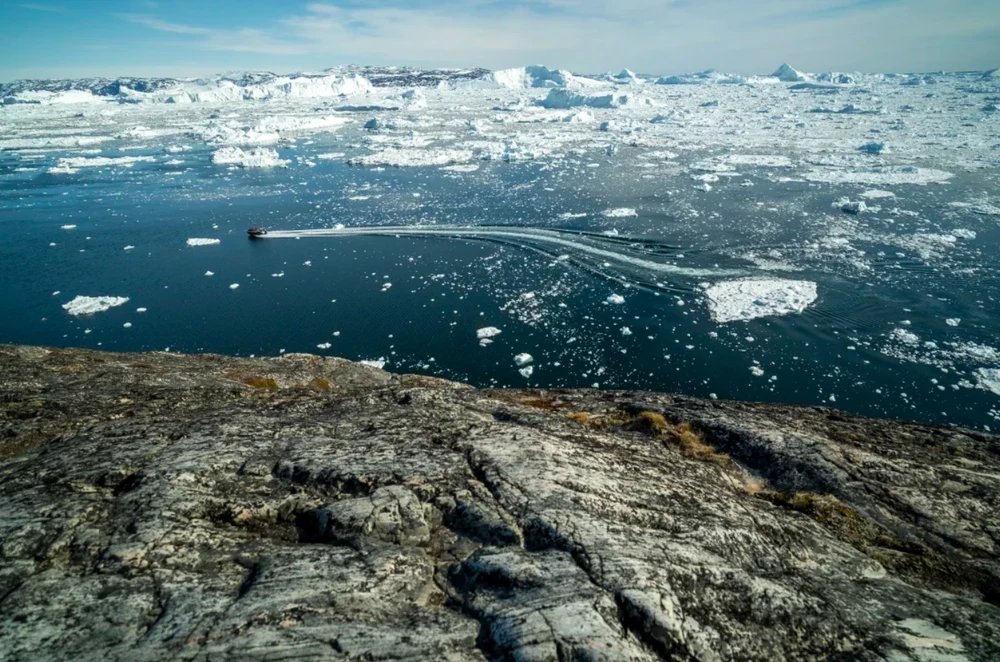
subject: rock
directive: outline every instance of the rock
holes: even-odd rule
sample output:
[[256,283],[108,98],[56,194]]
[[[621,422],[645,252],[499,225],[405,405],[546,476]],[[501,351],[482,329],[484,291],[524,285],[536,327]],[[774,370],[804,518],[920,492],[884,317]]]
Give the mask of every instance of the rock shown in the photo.
[[967,430],[862,418],[824,408],[739,403],[646,393],[587,391],[484,391],[429,377],[397,375],[339,359],[298,354],[261,359],[0,346],[0,658],[7,660],[339,659],[420,660],[1000,660],[1000,524],[1000,438]]

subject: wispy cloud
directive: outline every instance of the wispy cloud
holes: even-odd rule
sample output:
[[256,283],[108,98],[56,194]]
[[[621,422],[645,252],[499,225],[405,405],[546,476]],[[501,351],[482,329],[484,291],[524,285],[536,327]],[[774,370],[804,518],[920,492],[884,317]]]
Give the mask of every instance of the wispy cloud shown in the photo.
[[746,72],[768,72],[786,59],[799,68],[863,70],[906,70],[971,67],[988,52],[990,36],[1000,37],[1000,5],[993,0],[870,0],[755,0],[580,0],[377,0],[336,4],[314,2],[262,27],[206,27],[171,22],[150,14],[124,14],[121,18],[160,32],[187,35],[198,49],[299,57],[298,61],[332,64],[337,62],[406,63],[499,67],[538,62],[584,71],[601,71],[625,66],[651,73],[667,73],[709,67]]
[[32,3],[21,3],[16,6],[21,8],[34,11],[49,12],[53,13],[63,11],[62,7],[51,5]]

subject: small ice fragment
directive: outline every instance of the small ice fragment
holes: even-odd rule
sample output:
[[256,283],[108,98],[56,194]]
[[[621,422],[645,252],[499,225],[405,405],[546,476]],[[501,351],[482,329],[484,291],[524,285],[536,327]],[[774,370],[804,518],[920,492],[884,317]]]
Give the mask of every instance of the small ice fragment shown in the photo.
[[765,374],[764,370],[759,367],[759,366],[750,366],[750,370],[753,375],[757,377],[763,376]]
[[147,308],[143,307],[141,307],[136,309],[136,312],[140,313],[144,313],[147,312]]
[[959,318],[950,318],[946,319],[946,321],[947,326],[956,327],[960,325],[961,319]]
[[74,224],[66,224],[68,225],[63,225],[62,224],[61,229],[66,230],[71,230],[76,228],[77,226]]
[[533,357],[527,353],[521,353],[514,356],[514,361],[517,366],[526,366],[534,361]]
[[867,210],[867,205],[862,201],[847,201],[842,204],[840,208],[845,213],[855,215],[859,214]]
[[230,285],[229,288],[233,290],[237,289],[239,286],[239,284],[238,283],[234,283]]
[[628,336],[632,335],[632,330],[628,327],[622,327],[621,332],[622,336]]
[[330,348],[332,346],[330,342],[325,342],[317,345],[317,348],[325,350]]
[[613,208],[602,211],[601,215],[607,218],[625,218],[638,216],[637,211],[633,208]]
[[132,245],[128,245],[124,247],[123,250],[127,251],[131,250],[135,248],[136,247]]
[[125,328],[131,328],[132,326],[133,325],[129,322],[127,322],[123,324],[124,329]]
[[624,304],[625,300],[624,297],[616,293],[609,295],[606,300],[608,302],[606,303],[618,305]]
[[498,335],[502,332],[499,328],[490,326],[478,329],[476,333],[479,340],[487,339],[492,338]]
[[359,364],[380,369],[384,369],[387,362],[383,357],[378,359],[360,360],[358,362]]
[[214,272],[210,271],[206,271],[204,275],[207,276],[214,276]]
[[221,243],[221,240],[216,238],[189,238],[186,242],[188,246],[194,247],[199,246],[217,245]]
[[534,367],[530,365],[519,369],[519,373],[525,378],[530,378],[533,373]]

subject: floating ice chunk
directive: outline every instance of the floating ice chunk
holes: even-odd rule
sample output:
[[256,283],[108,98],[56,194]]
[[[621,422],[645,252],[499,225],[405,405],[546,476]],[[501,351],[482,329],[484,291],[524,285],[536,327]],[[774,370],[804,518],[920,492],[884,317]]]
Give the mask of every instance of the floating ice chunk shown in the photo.
[[720,323],[764,317],[800,313],[817,299],[817,284],[810,281],[775,279],[745,279],[719,282],[705,288],[710,315],[715,322]]
[[120,306],[129,301],[129,297],[99,296],[95,297],[78,295],[72,300],[62,306],[72,316],[89,315],[109,310],[110,308]]
[[637,211],[633,208],[611,208],[601,212],[601,215],[608,218],[618,218],[637,217],[638,215]]
[[959,318],[949,318],[945,320],[947,325],[952,327],[956,327],[960,325],[961,319]]
[[140,313],[144,313],[147,312],[147,308],[143,307],[140,307],[136,309],[136,312]]
[[567,109],[575,107],[614,108],[632,107],[640,105],[649,105],[649,99],[640,99],[633,94],[611,93],[600,95],[589,95],[572,92],[566,89],[552,89],[547,97],[539,102],[540,106],[550,109]]
[[487,339],[492,338],[502,333],[500,329],[496,327],[489,326],[478,329],[476,333],[478,340]]
[[348,164],[354,166],[382,166],[401,167],[442,166],[467,162],[473,160],[474,156],[472,150],[447,149],[403,148],[391,147],[387,149],[367,155],[354,157],[348,160]]
[[534,358],[530,354],[526,353],[521,353],[514,356],[514,361],[517,366],[525,366],[533,362]]
[[234,283],[229,286],[230,289],[234,290],[240,287],[238,283]]
[[918,335],[904,329],[898,328],[889,333],[889,338],[900,343],[912,346],[917,346],[921,340]]
[[753,375],[757,377],[763,376],[766,373],[763,369],[755,365],[750,367],[750,370]]
[[210,271],[206,271],[204,275],[207,276],[214,276],[214,272]]
[[979,368],[977,371],[977,378],[980,387],[1000,396],[1000,369],[994,368]]
[[331,345],[332,346],[330,342],[326,342],[318,344],[317,343],[317,348],[325,350],[331,348]]
[[132,250],[136,247],[133,245],[128,245],[124,247],[123,250],[128,251]]
[[534,367],[530,365],[519,369],[519,373],[526,379],[531,377],[534,371]]
[[123,324],[124,329],[125,328],[131,328],[133,323],[127,322]]
[[220,244],[222,240],[215,238],[190,238],[186,240],[186,244],[191,247],[214,245]]
[[867,207],[866,203],[862,201],[848,201],[840,202],[840,208],[844,213],[856,215],[866,211]]
[[983,203],[970,206],[969,209],[972,213],[980,215],[996,216],[1000,216],[1000,207],[989,204]]
[[71,230],[76,228],[77,226],[74,224],[66,224],[68,225],[63,225],[62,224],[61,229],[66,230]]
[[277,151],[269,148],[256,148],[248,150],[229,146],[217,150],[213,153],[212,162],[217,165],[230,165],[245,168],[260,168],[283,167],[288,165],[289,161],[281,159]]
[[632,332],[630,328],[628,327],[622,327],[621,332],[622,336],[631,336]]
[[862,152],[876,155],[884,153],[888,153],[884,143],[875,142],[871,142],[861,145],[857,149]]
[[895,197],[894,192],[877,189],[869,189],[860,194],[860,197],[867,199],[878,199]]
[[624,304],[625,300],[623,296],[619,295],[620,294],[613,293],[606,298],[606,302],[610,304],[619,305]]
[[357,362],[360,364],[379,369],[383,369],[387,363],[386,359],[382,357],[378,359],[374,359],[360,360]]
[[725,156],[725,160],[727,164],[777,168],[788,168],[793,166],[793,163],[789,157],[780,155],[752,154],[733,154]]
[[872,168],[861,168],[848,170],[832,168],[816,169],[804,173],[803,178],[809,182],[839,184],[863,184],[877,186],[897,185],[902,184],[925,185],[933,183],[944,183],[954,177],[953,173],[934,169],[911,166],[887,166]]

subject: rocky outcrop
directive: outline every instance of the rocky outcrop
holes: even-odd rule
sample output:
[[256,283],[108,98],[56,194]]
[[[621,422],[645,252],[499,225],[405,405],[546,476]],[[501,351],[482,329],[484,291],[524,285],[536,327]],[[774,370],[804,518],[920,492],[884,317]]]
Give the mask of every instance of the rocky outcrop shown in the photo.
[[347,361],[306,355],[251,359],[0,346],[0,660],[681,660],[796,660],[947,661],[1000,659],[1000,439],[965,430],[865,419],[826,409],[705,401],[659,394],[591,391],[483,391],[428,377],[399,376]]

